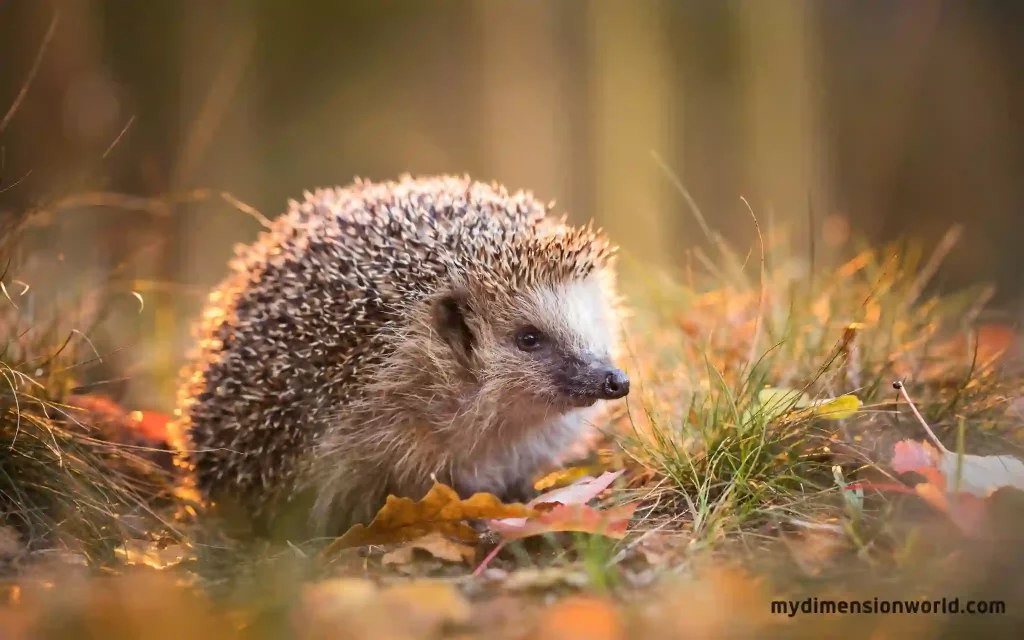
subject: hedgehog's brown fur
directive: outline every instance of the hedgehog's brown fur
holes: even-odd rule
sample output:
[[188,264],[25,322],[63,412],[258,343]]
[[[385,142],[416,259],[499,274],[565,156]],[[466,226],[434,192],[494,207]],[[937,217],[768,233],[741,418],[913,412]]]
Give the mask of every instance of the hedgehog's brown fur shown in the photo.
[[[575,228],[547,216],[549,209],[527,194],[454,177],[402,178],[396,182],[372,183],[358,180],[350,187],[307,192],[250,247],[240,248],[230,276],[211,295],[199,328],[199,347],[181,387],[175,441],[194,488],[206,501],[230,503],[257,519],[278,518],[279,509],[306,494],[311,496],[309,524],[322,535],[371,518],[389,493],[419,498],[436,478],[467,494],[481,489],[512,496],[538,468],[570,443],[593,412],[546,390],[550,377],[541,365],[506,348],[507,329],[521,318],[539,317],[565,348],[615,359],[617,305],[611,268],[613,248],[593,227]],[[467,310],[461,333],[446,334],[438,329],[446,303]]]

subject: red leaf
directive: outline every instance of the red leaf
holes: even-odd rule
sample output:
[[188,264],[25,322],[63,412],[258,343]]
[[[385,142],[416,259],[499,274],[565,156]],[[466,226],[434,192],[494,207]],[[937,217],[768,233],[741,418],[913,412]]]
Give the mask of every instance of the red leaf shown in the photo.
[[605,490],[619,477],[623,474],[624,470],[613,472],[606,472],[597,478],[584,478],[570,485],[543,494],[530,501],[527,506],[536,507],[540,505],[567,504],[585,504]]
[[937,467],[939,454],[937,450],[929,444],[912,440],[904,440],[896,444],[894,448],[894,456],[891,463],[892,468],[898,473],[915,472],[925,477],[928,482],[935,485],[940,489],[944,489],[946,485],[945,477]]
[[615,507],[602,511],[597,510],[585,505],[612,484],[625,470],[615,472],[607,472],[596,478],[584,478],[571,485],[543,494],[530,501],[527,506],[541,512],[538,516],[532,518],[509,518],[487,520],[490,528],[502,535],[503,539],[480,564],[473,574],[478,576],[508,541],[546,533],[574,531],[604,535],[619,539],[625,535],[628,525],[639,502]]
[[[987,522],[987,504],[984,498],[962,491],[954,493],[947,491],[947,477],[939,467],[942,454],[930,444],[905,439],[894,446],[894,455],[891,465],[897,473],[913,472],[922,475],[927,481],[914,486],[913,492],[934,508],[944,513],[966,536],[977,537],[984,535]],[[895,487],[887,487],[882,490],[895,490]]]
[[894,456],[891,463],[894,470],[898,473],[913,471],[926,467],[935,467],[937,463],[937,451],[930,444],[911,440],[904,440],[897,443],[894,448]]
[[636,502],[603,510],[597,510],[582,504],[558,504],[549,511],[531,519],[524,518],[495,520],[490,521],[490,527],[507,539],[519,539],[551,532],[562,532],[573,531],[597,534],[620,539],[625,535],[628,525],[639,502]]

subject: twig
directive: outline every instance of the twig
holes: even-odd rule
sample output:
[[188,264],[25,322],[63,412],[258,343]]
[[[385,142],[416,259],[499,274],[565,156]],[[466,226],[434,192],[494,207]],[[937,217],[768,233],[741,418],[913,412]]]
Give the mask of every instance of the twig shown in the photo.
[[893,388],[897,390],[904,399],[909,405],[912,411],[918,420],[939,450],[943,453],[947,454],[951,453],[941,442],[924,419],[909,396],[902,382],[897,381],[893,383]]

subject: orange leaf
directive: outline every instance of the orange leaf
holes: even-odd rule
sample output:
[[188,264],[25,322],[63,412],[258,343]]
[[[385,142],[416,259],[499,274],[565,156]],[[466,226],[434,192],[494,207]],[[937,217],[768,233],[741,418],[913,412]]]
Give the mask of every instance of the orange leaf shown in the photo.
[[167,430],[170,419],[167,415],[158,412],[148,411],[140,411],[129,414],[136,422],[137,428],[142,435],[152,442],[157,443],[168,442],[168,436]]

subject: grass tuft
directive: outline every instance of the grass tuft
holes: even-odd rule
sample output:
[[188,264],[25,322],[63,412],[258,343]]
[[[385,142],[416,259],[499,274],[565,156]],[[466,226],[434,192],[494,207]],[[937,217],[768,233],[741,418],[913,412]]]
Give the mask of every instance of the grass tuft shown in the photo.
[[[715,257],[697,248],[689,255],[684,275],[670,278],[625,260],[622,278],[633,312],[627,336],[639,392],[629,399],[622,444],[628,455],[653,475],[652,514],[682,520],[700,541],[712,542],[729,533],[752,530],[780,520],[819,521],[853,516],[840,485],[890,459],[894,443],[905,438],[920,438],[920,431],[891,385],[900,380],[913,389],[920,410],[950,449],[956,449],[959,426],[963,424],[969,453],[1016,452],[1024,418],[1010,407],[1024,392],[1022,370],[989,334],[978,334],[992,290],[982,286],[946,295],[930,295],[929,283],[959,233],[955,228],[929,257],[920,245],[907,242],[877,248],[837,247],[834,259],[812,261],[790,251],[786,234],[769,230],[759,246],[745,257],[709,228],[705,229]],[[796,406],[802,393],[814,401],[853,393],[863,403],[854,416],[832,421]],[[763,394],[766,388],[791,390],[790,394]],[[997,335],[1012,334],[1013,328],[997,327]]]
[[127,535],[142,535],[158,519],[151,509],[156,497],[166,494],[169,477],[154,463],[146,449],[125,444],[117,432],[131,430],[130,418],[109,400],[75,393],[90,368],[103,359],[87,336],[102,302],[79,300],[71,305],[52,303],[36,290],[32,262],[19,254],[25,218],[7,212],[8,223],[0,232],[0,527],[24,554],[56,549],[76,553],[92,564],[110,561]]

